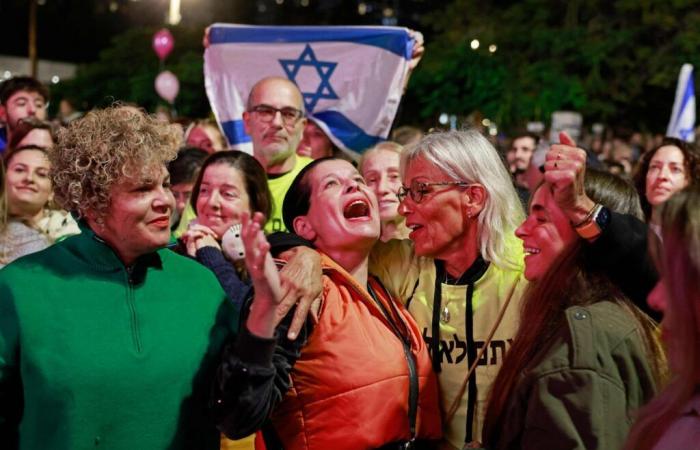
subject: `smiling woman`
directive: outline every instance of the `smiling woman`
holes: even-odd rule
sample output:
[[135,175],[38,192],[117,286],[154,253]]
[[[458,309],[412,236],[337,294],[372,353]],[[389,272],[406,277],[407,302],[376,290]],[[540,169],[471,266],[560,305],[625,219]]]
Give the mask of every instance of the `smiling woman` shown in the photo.
[[[532,197],[527,218],[516,231],[525,249],[525,276],[531,283],[525,293],[519,329],[491,389],[483,433],[485,447],[491,449],[603,449],[620,448],[624,442],[630,415],[652,397],[662,380],[663,354],[654,335],[655,324],[616,288],[606,273],[584,262],[584,241],[554,199],[551,186],[545,183],[536,189]],[[640,215],[639,201],[632,186],[610,174],[587,170],[585,182],[586,195],[616,213]]]
[[0,199],[0,268],[17,258],[43,249],[59,239],[79,232],[73,219],[64,212],[49,207],[53,196],[49,172],[51,166],[44,148],[30,145],[18,149],[10,148],[5,155],[3,176]]
[[373,249],[370,260],[370,271],[381,279],[391,293],[402,300],[422,331],[423,337],[431,349],[432,367],[438,375],[446,436],[440,448],[460,449],[472,441],[480,440],[487,393],[516,331],[521,295],[526,284],[522,271],[522,249],[513,233],[522,214],[522,208],[509,175],[494,147],[476,130],[461,131],[431,133],[402,153],[400,167],[403,183],[399,193],[401,200],[398,210],[410,231],[410,240],[396,240],[379,244]]
[[246,261],[256,292],[243,328],[235,343],[226,348],[217,379],[214,408],[220,428],[233,439],[244,436],[262,426],[269,417],[272,426],[264,428],[268,448],[307,449],[405,449],[408,442],[416,448],[441,436],[435,376],[431,370],[427,349],[416,324],[407,312],[366,269],[369,252],[379,236],[379,215],[376,198],[352,164],[341,159],[325,158],[311,162],[295,179],[286,196],[283,208],[285,225],[313,243],[321,255],[323,267],[323,294],[319,308],[308,320],[302,334],[294,343],[284,338],[288,319],[278,326],[277,307],[280,287],[274,269],[266,270],[267,243],[260,231],[262,220],[244,226],[243,235],[246,246]]
[[165,164],[175,157],[182,133],[175,127],[164,124],[134,108],[116,107],[89,112],[60,133],[58,146],[50,155],[56,200],[80,218],[81,235],[71,237],[43,251],[20,259],[0,272],[0,393],[0,409],[0,442],[13,444],[18,438],[25,449],[40,449],[50,442],[56,447],[81,448],[87,443],[107,443],[114,449],[153,448],[219,448],[218,432],[204,418],[209,380],[223,341],[236,328],[238,312],[226,299],[214,276],[199,264],[165,249],[170,233],[170,215],[174,205]]
[[409,230],[405,227],[404,218],[398,212],[399,199],[398,194],[402,184],[399,165],[400,157],[403,147],[399,144],[390,141],[381,143],[365,151],[358,166],[368,184],[378,198],[382,228],[381,240],[385,242],[394,239],[404,239],[408,237]]

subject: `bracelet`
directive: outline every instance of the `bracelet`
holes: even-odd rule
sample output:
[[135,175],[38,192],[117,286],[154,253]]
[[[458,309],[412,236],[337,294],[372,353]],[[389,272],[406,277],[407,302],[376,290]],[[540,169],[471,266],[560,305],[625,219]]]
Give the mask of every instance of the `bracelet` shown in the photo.
[[577,228],[585,224],[590,221],[598,208],[602,206],[601,204],[597,203],[596,203],[587,214],[585,218],[577,224],[573,224],[573,228]]

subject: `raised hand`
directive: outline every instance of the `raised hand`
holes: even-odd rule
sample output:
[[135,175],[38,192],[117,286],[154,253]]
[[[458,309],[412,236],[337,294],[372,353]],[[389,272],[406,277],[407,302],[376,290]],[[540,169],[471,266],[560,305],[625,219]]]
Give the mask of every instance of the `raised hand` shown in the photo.
[[545,169],[544,179],[551,187],[553,196],[558,205],[574,225],[583,221],[595,204],[585,193],[584,184],[586,165],[586,154],[585,150],[578,148],[572,138],[563,131],[560,135],[560,144],[553,144],[547,153],[544,167]]
[[258,336],[270,338],[274,336],[274,330],[281,319],[277,311],[278,305],[282,298],[280,286],[279,274],[269,252],[270,246],[265,237],[263,231],[265,220],[261,213],[255,213],[252,220],[247,213],[242,215],[242,224],[241,236],[245,249],[245,263],[255,291],[255,296],[246,325],[251,333]]
[[418,31],[410,29],[409,32],[409,36],[414,42],[411,58],[409,62],[409,70],[414,70],[422,58],[425,52],[424,42],[424,38],[422,33]]

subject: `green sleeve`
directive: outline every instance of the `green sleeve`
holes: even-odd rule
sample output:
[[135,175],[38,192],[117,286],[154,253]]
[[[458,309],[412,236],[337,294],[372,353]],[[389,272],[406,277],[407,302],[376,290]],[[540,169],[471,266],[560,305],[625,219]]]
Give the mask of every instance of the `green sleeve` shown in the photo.
[[553,450],[562,449],[601,450],[622,448],[630,423],[627,410],[625,390],[620,381],[604,376],[592,369],[569,369],[549,373],[538,378],[534,383],[526,404],[525,427],[521,441],[521,449],[546,449]]
[[19,329],[17,315],[11,292],[4,279],[0,278],[0,442],[11,444],[6,448],[13,448],[13,442],[16,446],[18,435],[18,426],[21,414],[22,396],[22,390],[18,364],[19,351],[18,347]]

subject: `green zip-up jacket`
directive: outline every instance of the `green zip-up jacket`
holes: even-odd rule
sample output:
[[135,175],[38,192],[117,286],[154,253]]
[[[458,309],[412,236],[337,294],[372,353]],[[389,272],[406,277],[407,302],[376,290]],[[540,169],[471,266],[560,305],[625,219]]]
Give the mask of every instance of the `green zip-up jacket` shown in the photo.
[[586,307],[571,307],[566,310],[567,323],[551,341],[545,356],[535,367],[524,374],[516,387],[508,409],[504,414],[503,427],[498,433],[499,442],[486,446],[490,449],[615,450],[622,448],[636,411],[654,396],[656,383],[637,322],[624,308],[613,302],[603,301]]
[[219,434],[206,416],[210,384],[223,343],[237,327],[238,312],[226,298],[213,274],[198,263],[164,249],[143,256],[131,267],[126,268],[113,251],[84,226],[82,232],[41,252],[19,259],[0,271],[0,440],[2,448],[39,449],[218,449]]

